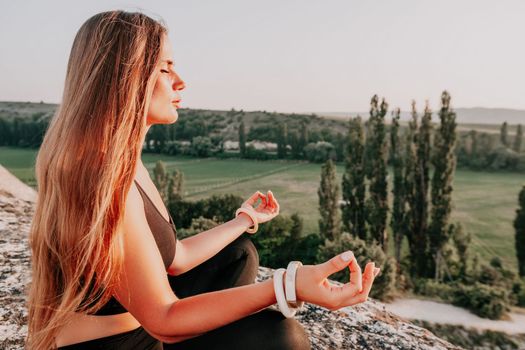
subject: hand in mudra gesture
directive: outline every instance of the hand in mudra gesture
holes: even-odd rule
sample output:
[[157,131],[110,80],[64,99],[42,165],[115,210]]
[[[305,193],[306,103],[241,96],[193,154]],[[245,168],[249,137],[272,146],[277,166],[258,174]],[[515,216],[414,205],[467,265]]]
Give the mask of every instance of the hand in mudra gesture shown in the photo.
[[[349,251],[338,255],[323,263],[315,265],[304,265],[298,268],[296,275],[296,291],[297,299],[324,307],[332,311],[337,310],[343,307],[357,304],[366,301],[374,280],[380,269],[375,267],[373,262],[367,263],[363,273],[352,252]],[[329,275],[348,267],[350,276],[349,282],[341,286],[332,283],[328,281]],[[343,259],[346,253],[347,260]]]
[[[367,301],[374,280],[380,271],[373,262],[367,263],[363,273],[355,257],[351,251],[347,251],[334,257],[326,262],[315,265],[304,265],[299,267],[296,273],[296,296],[298,301],[303,301],[319,305],[333,311],[337,310],[343,307],[353,305]],[[258,191],[242,204],[241,208],[246,208],[251,211],[253,216],[261,223],[269,221],[279,214],[279,204],[271,191],[268,191],[266,196]],[[349,282],[341,286],[335,284],[328,281],[328,277],[345,268],[349,268]],[[263,200],[257,207],[253,207],[259,199]]]
[[[269,221],[279,214],[280,207],[272,192],[270,191],[267,192],[266,196],[258,190],[248,199],[241,205],[241,208],[245,208],[249,210],[258,223],[263,223]],[[259,199],[261,199],[261,203],[255,206]]]

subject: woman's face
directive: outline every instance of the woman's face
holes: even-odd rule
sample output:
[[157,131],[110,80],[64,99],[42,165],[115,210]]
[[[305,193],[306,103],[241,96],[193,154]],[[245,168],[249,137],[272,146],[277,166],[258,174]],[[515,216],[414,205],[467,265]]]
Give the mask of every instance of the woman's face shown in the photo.
[[147,120],[147,125],[160,124],[170,124],[175,122],[178,118],[177,107],[178,109],[181,99],[178,91],[184,89],[185,85],[181,78],[178,76],[173,67],[173,61],[172,48],[167,36],[164,34],[162,43],[160,64],[156,70],[157,78],[148,111]]

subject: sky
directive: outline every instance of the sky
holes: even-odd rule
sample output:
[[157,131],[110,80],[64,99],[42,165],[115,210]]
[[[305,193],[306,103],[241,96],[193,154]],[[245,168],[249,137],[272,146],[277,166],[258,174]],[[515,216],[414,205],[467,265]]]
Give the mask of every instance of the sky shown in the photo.
[[352,112],[368,110],[371,97],[375,94],[385,98],[390,106],[408,110],[413,99],[421,107],[427,99],[433,109],[438,109],[441,92],[445,89],[451,93],[453,107],[483,107],[525,109],[525,1],[519,0],[427,0],[313,1],[274,0],[114,1],[16,1],[0,0],[0,100],[60,103],[69,53],[75,34],[84,21],[98,12],[116,9],[143,12],[166,23],[173,48],[175,68],[186,84],[180,107],[215,109],[260,110],[283,112]]

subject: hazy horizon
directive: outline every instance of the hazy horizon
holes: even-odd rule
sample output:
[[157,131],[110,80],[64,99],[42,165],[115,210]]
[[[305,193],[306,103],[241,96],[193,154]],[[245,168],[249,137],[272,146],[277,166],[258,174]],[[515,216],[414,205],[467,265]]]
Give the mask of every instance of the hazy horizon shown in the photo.
[[0,59],[0,100],[8,101],[60,103],[69,52],[76,30],[92,15],[109,9],[139,10],[166,23],[174,50],[175,68],[186,82],[187,88],[182,94],[182,107],[208,109],[266,110],[286,113],[348,113],[368,110],[371,95],[385,97],[391,109],[399,107],[406,112],[413,98],[421,110],[427,99],[434,110],[438,109],[441,92],[447,89],[451,94],[453,108],[498,108],[525,110],[522,82],[525,78],[525,48],[519,44],[525,29],[525,2],[514,0],[502,2],[465,0],[460,2],[448,0],[437,3],[424,3],[413,0],[378,3],[364,3],[356,1],[334,1],[323,3],[293,1],[281,2],[272,0],[262,3],[228,0],[217,2],[114,1],[79,3],[60,1],[40,2],[34,0],[21,3],[2,3],[0,40],[3,55]]

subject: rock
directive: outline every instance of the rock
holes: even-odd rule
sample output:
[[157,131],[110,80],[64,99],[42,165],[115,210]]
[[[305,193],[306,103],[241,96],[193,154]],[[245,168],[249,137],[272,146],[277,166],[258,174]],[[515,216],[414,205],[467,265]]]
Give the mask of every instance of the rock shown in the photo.
[[26,289],[30,281],[30,250],[28,244],[28,235],[35,202],[37,195],[32,188],[24,184],[0,165],[0,349],[22,349],[24,338],[27,332],[27,310],[25,306],[27,290]]
[[[37,194],[34,190],[20,181],[0,165],[0,349],[23,349],[24,339],[27,333],[27,311],[25,307],[27,288],[30,282],[30,250],[28,246],[28,235]],[[294,316],[303,324],[310,337],[313,349],[461,349],[439,338],[424,328],[415,325],[387,311],[382,303],[370,299],[366,302],[352,307],[346,307],[333,312],[313,304],[305,303],[303,309]],[[260,266],[257,283],[273,276],[273,269]],[[278,309],[275,304],[272,308]]]

